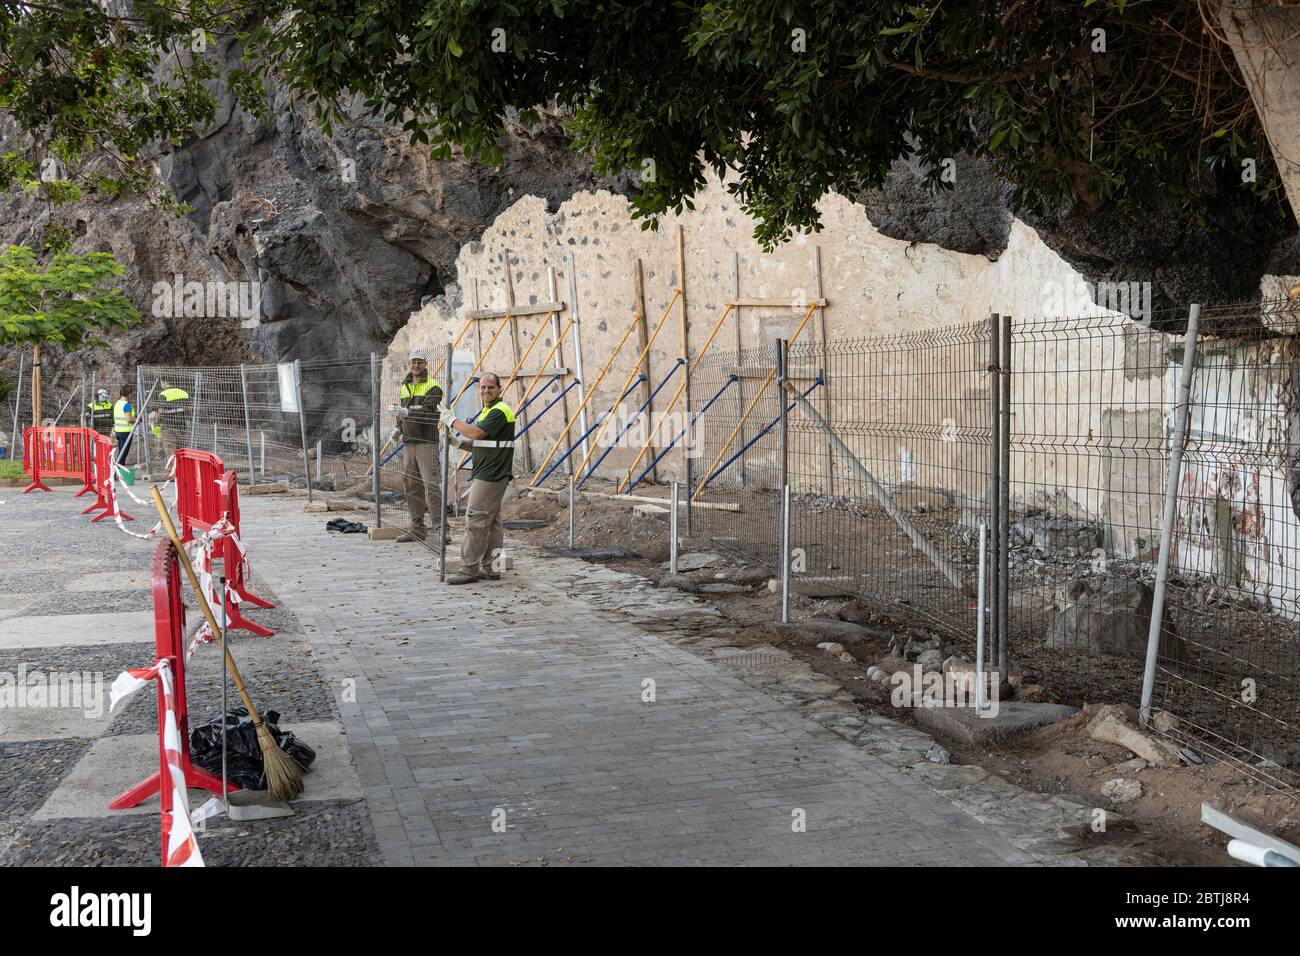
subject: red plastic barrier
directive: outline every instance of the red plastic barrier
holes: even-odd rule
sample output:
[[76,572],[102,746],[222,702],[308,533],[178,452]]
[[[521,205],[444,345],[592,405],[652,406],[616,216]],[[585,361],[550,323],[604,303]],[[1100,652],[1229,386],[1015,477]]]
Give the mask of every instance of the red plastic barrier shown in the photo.
[[[114,494],[112,483],[116,462],[117,449],[113,441],[105,436],[90,432],[93,437],[94,454],[92,458],[92,471],[93,477],[91,490],[97,495],[96,501],[81,513],[86,514],[102,509],[102,513],[93,518],[91,522],[97,522],[112,517]],[[119,505],[118,512],[121,518],[127,521],[134,520],[132,516],[121,510]]]
[[[234,473],[226,470],[220,457],[212,453],[182,448],[176,452],[175,470],[178,530],[182,541],[188,542],[207,531],[228,515],[236,534],[240,534],[237,494]],[[225,576],[239,598],[262,607],[273,607],[270,603],[248,592],[245,584],[246,560],[230,538],[224,537],[214,543],[213,557],[222,557]],[[232,604],[228,610],[229,626],[265,637],[273,636],[274,632],[250,620],[240,613],[238,604]]]
[[181,448],[175,452],[175,476],[177,495],[177,523],[181,541],[187,542],[196,538],[195,530],[201,534],[219,521],[223,514],[219,482],[226,470],[220,457],[213,453]]
[[[274,604],[254,594],[247,589],[246,576],[248,572],[248,561],[234,541],[228,538],[224,538],[221,545],[223,549],[223,565],[226,570],[227,580],[241,599],[262,608],[274,608]],[[236,534],[241,534],[241,530],[236,473],[232,470],[225,473],[219,484],[221,494],[222,512],[234,527]]]
[[[156,657],[168,659],[174,679],[173,703],[182,746],[181,766],[188,786],[204,788],[216,794],[221,794],[221,778],[191,765],[188,746],[189,740],[187,704],[185,690],[185,608],[183,604],[179,560],[169,540],[162,540],[156,548],[151,564],[151,575],[155,622]],[[109,809],[124,809],[136,806],[160,790],[161,772],[155,771],[146,779],[115,798],[109,805]],[[159,748],[162,767],[167,764],[162,737],[166,709],[162,685],[158,684]],[[232,793],[240,788],[230,783],[228,790]]]
[[24,490],[23,494],[36,490],[51,491],[41,479],[52,477],[79,478],[84,482],[76,497],[92,491],[93,438],[96,434],[93,430],[77,427],[44,426],[23,429],[23,467],[32,478],[32,483]]

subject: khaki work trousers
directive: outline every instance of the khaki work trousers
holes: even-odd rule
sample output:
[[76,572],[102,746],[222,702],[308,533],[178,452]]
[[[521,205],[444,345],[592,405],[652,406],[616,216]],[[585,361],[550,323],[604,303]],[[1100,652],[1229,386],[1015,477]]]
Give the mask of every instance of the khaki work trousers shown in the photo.
[[503,527],[500,516],[501,508],[509,482],[508,477],[494,482],[472,479],[466,514],[466,529],[461,551],[461,572],[471,574],[484,574],[492,572],[492,562],[503,546]]
[[403,476],[405,496],[412,527],[421,527],[427,511],[435,529],[440,526],[441,512],[439,446],[436,442],[406,442],[403,449]]

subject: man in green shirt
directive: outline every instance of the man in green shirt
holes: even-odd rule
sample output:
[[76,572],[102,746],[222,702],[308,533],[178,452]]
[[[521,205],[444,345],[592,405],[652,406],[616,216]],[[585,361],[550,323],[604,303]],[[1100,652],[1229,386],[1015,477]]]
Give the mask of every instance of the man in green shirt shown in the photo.
[[456,419],[448,407],[440,408],[441,419],[452,441],[458,433],[464,440],[457,442],[460,447],[472,449],[472,476],[466,518],[466,532],[462,545],[460,571],[447,577],[449,584],[465,584],[480,580],[498,580],[500,575],[494,564],[503,544],[503,527],[500,517],[501,506],[513,471],[513,454],[515,430],[515,412],[500,398],[501,386],[497,374],[485,373],[479,380],[479,392],[484,406],[472,423]]

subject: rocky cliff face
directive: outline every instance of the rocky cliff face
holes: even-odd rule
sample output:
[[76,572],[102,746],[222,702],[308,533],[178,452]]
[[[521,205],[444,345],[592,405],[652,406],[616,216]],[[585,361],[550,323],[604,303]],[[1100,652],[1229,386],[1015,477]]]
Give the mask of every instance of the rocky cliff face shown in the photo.
[[[124,287],[147,321],[103,348],[68,357],[52,355],[45,373],[75,380],[89,367],[99,367],[102,380],[139,362],[196,365],[362,356],[383,349],[412,312],[454,280],[456,255],[522,194],[540,195],[553,208],[578,190],[602,187],[626,194],[632,180],[601,181],[571,149],[557,116],[536,127],[511,126],[504,139],[505,163],[495,170],[459,158],[438,163],[407,143],[400,131],[358,111],[326,137],[304,107],[272,88],[271,120],[263,123],[226,101],[209,129],[160,161],[160,174],[177,197],[194,208],[186,218],[167,217],[140,199],[90,200],[53,211],[52,222],[75,228],[77,250],[109,249],[127,269]],[[1188,229],[1178,211],[1158,208],[1125,213],[1080,209],[1045,217],[1024,217],[1052,247],[1091,280],[1152,281],[1156,307],[1190,301],[1238,301],[1252,297],[1264,272],[1300,272],[1293,223],[1259,228],[1254,206],[1244,197],[1212,208],[1206,226]],[[977,160],[961,159],[954,190],[932,194],[907,163],[898,163],[884,190],[859,198],[872,221],[887,236],[997,258],[1004,252],[1011,221],[1007,188]],[[235,280],[260,283],[260,317],[250,329],[234,319],[156,316],[152,286],[181,281]],[[27,197],[0,199],[0,242],[29,241],[51,220],[50,212]],[[228,43],[218,54],[233,65],[241,52]]]
[[[103,348],[68,357],[50,356],[45,380],[58,373],[78,381],[84,369],[99,367],[102,380],[139,362],[196,365],[363,356],[385,348],[393,333],[424,300],[441,292],[461,246],[473,239],[522,193],[539,194],[555,205],[579,189],[601,187],[623,192],[626,182],[599,179],[570,147],[557,117],[548,116],[540,127],[510,126],[504,138],[505,162],[496,170],[459,158],[431,162],[425,150],[409,146],[400,131],[360,112],[325,136],[303,107],[273,88],[270,121],[262,122],[226,101],[212,124],[182,148],[160,159],[160,174],[174,194],[194,210],[183,218],[167,216],[138,198],[90,199],[52,212],[26,196],[0,198],[0,242],[33,241],[48,223],[74,228],[77,251],[110,250],[125,267],[124,289],[147,320]],[[174,282],[178,274],[183,282],[258,281],[261,316],[255,321],[155,315],[153,284]],[[228,43],[218,54],[233,66],[239,50]]]

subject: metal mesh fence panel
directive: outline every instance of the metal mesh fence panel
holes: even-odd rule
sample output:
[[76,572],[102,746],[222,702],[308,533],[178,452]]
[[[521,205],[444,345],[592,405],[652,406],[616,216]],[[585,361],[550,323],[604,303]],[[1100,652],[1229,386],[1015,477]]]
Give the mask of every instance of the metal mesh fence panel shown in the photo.
[[1300,350],[1297,345],[1300,322],[1293,303],[1273,302],[1260,307],[1207,309],[1202,315],[1190,401],[1190,416],[1177,502],[1173,556],[1152,706],[1178,718],[1167,733],[1201,751],[1249,762],[1258,774],[1282,786],[1300,786],[1300,542]]
[[312,489],[343,490],[363,482],[369,469],[372,428],[370,359],[292,364],[198,368],[150,366],[140,367],[140,388],[149,401],[140,403],[149,437],[148,448],[137,448],[136,458],[159,472],[172,452],[181,446],[214,452],[246,482],[276,481],[303,488],[310,477]]
[[[978,621],[973,599],[980,522],[999,528],[1005,542],[1002,607],[990,607],[990,659],[996,660],[997,626],[1006,633],[1010,666],[1049,697],[1066,703],[1139,702],[1150,624],[1184,335],[1152,330],[1186,325],[1181,311],[1140,323],[1111,312],[1082,318],[1018,320],[1000,327],[1011,343],[1004,353],[988,323],[791,348],[788,380],[818,410],[820,389],[830,389],[829,415],[820,422],[803,403],[791,402],[785,455],[791,496],[791,589],[816,596],[851,593],[899,623],[922,623],[970,647]],[[1157,730],[1198,752],[1233,759],[1276,786],[1295,787],[1300,754],[1300,440],[1300,355],[1294,311],[1264,309],[1207,311],[1192,383],[1190,422],[1178,492],[1167,597],[1158,649],[1153,709],[1164,712]],[[698,396],[725,395],[700,417],[695,526],[715,544],[779,572],[781,444],[775,346],[702,362],[692,382]],[[993,482],[995,445],[1006,444],[1002,496]],[[1010,412],[994,419],[993,386]]]
[[1012,323],[1009,549],[1010,643],[1012,663],[1061,702],[1109,701],[1135,704],[1140,696],[1160,531],[1177,370],[1171,363],[1176,337],[1153,331],[1114,313],[1073,319],[1037,319]]

